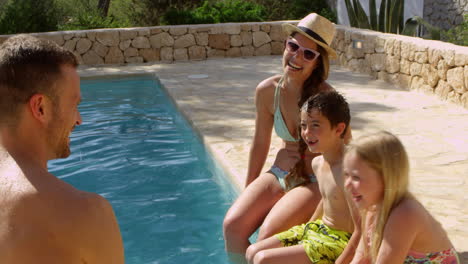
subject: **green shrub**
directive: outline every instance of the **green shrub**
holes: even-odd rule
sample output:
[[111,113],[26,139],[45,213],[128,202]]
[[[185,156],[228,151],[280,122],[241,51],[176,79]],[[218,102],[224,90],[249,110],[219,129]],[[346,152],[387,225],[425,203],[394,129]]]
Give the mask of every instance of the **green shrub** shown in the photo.
[[81,30],[90,29],[105,28],[109,28],[130,27],[129,23],[125,21],[120,21],[116,20],[114,16],[110,15],[103,18],[100,13],[97,9],[85,11],[87,10],[80,11],[73,16],[67,18],[65,22],[59,26],[59,30]]
[[444,38],[445,40],[454,44],[464,46],[468,46],[468,14],[464,14],[464,22],[461,24],[449,30],[445,33]]
[[54,0],[43,0],[39,1],[35,0],[8,0],[0,12],[0,34],[10,34],[23,33],[40,32],[53,31],[57,30],[57,26],[59,19],[59,11],[55,4]]
[[227,0],[211,2],[212,1],[205,0],[201,6],[193,10],[171,8],[165,13],[162,20],[163,24],[177,25],[178,24],[204,24],[215,23],[238,22],[244,22],[263,21],[266,14],[264,8],[260,5],[244,0]]
[[330,9],[326,1],[327,0],[290,0],[286,1],[270,0],[255,0],[255,2],[263,6],[264,6],[267,15],[264,20],[270,21],[283,20],[297,20],[302,18],[306,16],[307,14],[315,12],[323,16],[336,23],[336,15],[334,11]]

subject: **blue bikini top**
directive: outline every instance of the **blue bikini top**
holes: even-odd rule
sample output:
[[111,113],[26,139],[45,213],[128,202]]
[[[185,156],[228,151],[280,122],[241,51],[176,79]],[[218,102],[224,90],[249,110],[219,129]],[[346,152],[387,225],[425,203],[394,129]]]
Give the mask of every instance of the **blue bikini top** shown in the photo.
[[280,105],[280,88],[283,79],[281,78],[278,83],[275,90],[274,101],[274,106],[275,110],[274,115],[274,128],[277,135],[281,138],[286,141],[298,142],[299,140],[291,135],[285,122],[281,112]]

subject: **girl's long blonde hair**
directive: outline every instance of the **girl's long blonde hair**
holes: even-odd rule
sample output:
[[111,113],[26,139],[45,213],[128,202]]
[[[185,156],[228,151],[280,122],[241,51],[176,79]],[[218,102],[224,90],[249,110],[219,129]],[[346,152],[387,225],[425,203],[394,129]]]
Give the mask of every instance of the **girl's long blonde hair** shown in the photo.
[[[350,143],[347,153],[354,153],[368,165],[377,171],[382,178],[384,185],[384,196],[381,204],[377,206],[377,214],[375,229],[372,233],[370,241],[371,243],[370,248],[366,251],[367,255],[371,257],[373,263],[376,261],[377,255],[382,242],[384,229],[390,213],[404,198],[410,195],[408,190],[409,180],[409,163],[407,154],[404,147],[398,138],[389,132],[383,131],[364,136]],[[367,232],[365,229],[365,214],[362,217],[362,240],[367,241]]]

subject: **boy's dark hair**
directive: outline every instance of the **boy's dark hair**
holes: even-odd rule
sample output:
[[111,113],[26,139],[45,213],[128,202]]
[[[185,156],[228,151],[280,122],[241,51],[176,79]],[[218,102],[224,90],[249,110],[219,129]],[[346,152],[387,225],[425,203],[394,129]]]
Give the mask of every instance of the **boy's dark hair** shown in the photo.
[[65,49],[50,41],[23,34],[12,37],[5,41],[0,47],[0,123],[11,122],[15,122],[18,112],[19,105],[26,103],[35,94],[44,94],[50,97],[54,103],[60,93],[57,89],[54,84],[61,76],[61,65],[69,65],[75,67],[78,65],[77,59],[73,53]]
[[344,131],[342,132],[341,137],[343,138],[347,131],[350,121],[350,113],[349,106],[346,100],[342,95],[335,91],[330,91],[326,92],[321,92],[314,96],[309,98],[302,106],[301,111],[305,111],[308,113],[315,109],[319,111],[324,117],[328,119],[332,127],[336,127],[340,123],[345,123],[346,126]]
[[[309,114],[313,109],[317,109],[322,115],[328,119],[332,127],[336,126],[341,122],[345,123],[345,129],[340,136],[343,138],[347,132],[350,121],[350,113],[349,106],[346,100],[342,95],[335,91],[329,91],[327,92],[321,92],[308,98],[301,107],[301,112],[305,111]],[[300,136],[299,143],[299,152],[301,157],[290,171],[285,178],[286,187],[290,188],[290,182],[301,181],[305,184],[309,183],[310,181],[309,177],[304,173],[305,163],[303,157],[308,146]]]

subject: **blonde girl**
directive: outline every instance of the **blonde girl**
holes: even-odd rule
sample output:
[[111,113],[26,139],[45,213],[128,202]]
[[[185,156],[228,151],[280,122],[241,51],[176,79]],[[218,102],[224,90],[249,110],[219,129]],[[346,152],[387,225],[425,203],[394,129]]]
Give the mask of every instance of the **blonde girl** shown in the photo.
[[379,264],[387,263],[422,264],[458,264],[459,262],[456,252],[442,227],[408,190],[409,164],[407,154],[402,144],[397,137],[388,132],[383,131],[374,134],[366,135],[351,143],[345,156],[344,163],[345,188],[349,193],[353,203],[361,212],[362,226],[362,234],[357,251],[353,259],[352,264],[374,263]]

